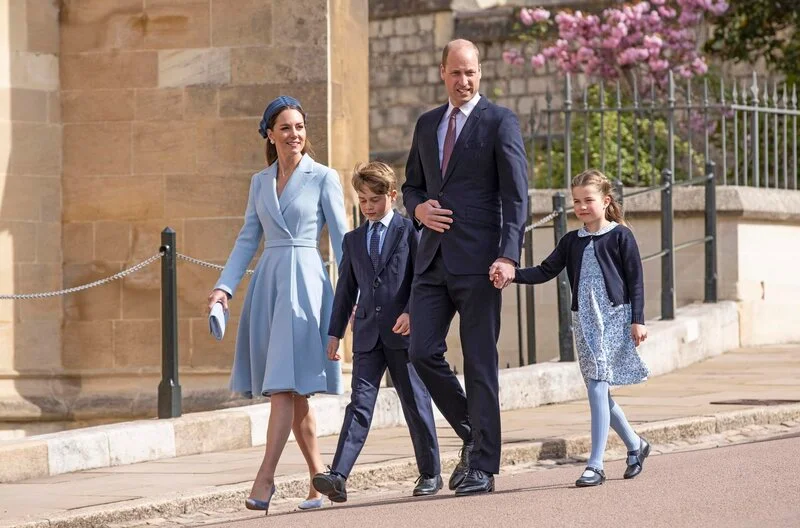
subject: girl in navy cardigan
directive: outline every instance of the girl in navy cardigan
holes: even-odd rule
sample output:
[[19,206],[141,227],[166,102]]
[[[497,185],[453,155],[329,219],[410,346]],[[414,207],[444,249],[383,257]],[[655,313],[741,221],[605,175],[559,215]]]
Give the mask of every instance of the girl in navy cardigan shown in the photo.
[[[525,284],[540,284],[555,278],[566,266],[572,291],[572,309],[579,364],[587,386],[590,406],[592,451],[585,470],[576,483],[577,487],[595,486],[604,483],[603,456],[610,426],[618,433],[628,449],[627,467],[623,478],[631,479],[641,472],[644,459],[649,455],[650,445],[633,431],[622,410],[613,400],[609,391],[609,386],[641,383],[648,375],[648,370],[635,349],[647,336],[644,318],[643,272],[637,244],[631,230],[625,226],[621,209],[613,197],[610,180],[598,170],[590,169],[576,176],[571,183],[575,213],[584,224],[581,229],[567,233],[559,242],[556,248],[539,266],[517,269],[513,282]],[[503,288],[509,284],[496,275],[490,278],[496,287]]]

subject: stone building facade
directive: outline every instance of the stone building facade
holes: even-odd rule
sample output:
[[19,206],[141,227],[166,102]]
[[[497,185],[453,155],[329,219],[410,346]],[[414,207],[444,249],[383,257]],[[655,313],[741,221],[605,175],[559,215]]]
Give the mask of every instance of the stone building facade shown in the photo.
[[[265,104],[283,92],[299,97],[309,115],[309,135],[319,161],[337,169],[344,178],[355,163],[368,157],[368,13],[366,0],[3,0],[0,4],[0,23],[7,29],[8,41],[0,44],[2,91],[0,151],[0,293],[50,291],[102,279],[159,252],[160,231],[168,225],[178,233],[177,251],[219,264],[224,263],[240,228],[252,174],[264,167],[264,141],[256,132]],[[124,279],[69,296],[33,301],[0,301],[0,417],[5,420],[98,418],[152,413],[160,372],[160,276],[158,263]],[[236,328],[235,320],[222,345],[208,336],[205,299],[219,272],[181,263],[178,276],[181,380],[190,409],[193,394],[225,394]],[[346,191],[349,212],[353,194]]]

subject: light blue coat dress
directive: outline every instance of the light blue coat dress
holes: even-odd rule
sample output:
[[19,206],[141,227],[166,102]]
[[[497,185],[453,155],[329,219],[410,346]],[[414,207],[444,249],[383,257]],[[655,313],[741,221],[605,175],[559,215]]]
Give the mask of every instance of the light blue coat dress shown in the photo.
[[216,287],[233,296],[263,236],[265,240],[264,249],[249,284],[239,324],[230,387],[235,392],[266,395],[289,391],[304,395],[319,393],[343,393],[340,362],[327,360],[326,352],[328,327],[333,298],[333,290],[318,247],[321,228],[327,224],[337,262],[341,261],[343,236],[347,230],[342,189],[337,172],[304,155],[278,199],[276,188],[277,162],[253,176],[243,225]]

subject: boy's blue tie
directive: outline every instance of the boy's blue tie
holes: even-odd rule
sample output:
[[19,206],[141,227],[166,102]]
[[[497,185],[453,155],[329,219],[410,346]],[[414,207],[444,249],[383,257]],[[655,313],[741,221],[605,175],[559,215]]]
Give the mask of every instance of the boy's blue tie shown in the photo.
[[376,271],[378,268],[379,261],[380,255],[379,247],[380,237],[380,233],[383,227],[383,226],[379,221],[373,224],[371,237],[370,238],[369,252],[373,265],[373,267]]

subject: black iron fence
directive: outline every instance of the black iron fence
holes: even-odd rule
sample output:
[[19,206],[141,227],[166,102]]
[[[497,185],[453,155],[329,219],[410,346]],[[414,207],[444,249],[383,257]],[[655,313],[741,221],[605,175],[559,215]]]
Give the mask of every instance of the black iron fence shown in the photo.
[[755,72],[750,80],[725,84],[724,80],[676,81],[670,72],[667,85],[660,90],[653,84],[642,94],[634,78],[629,84],[618,81],[609,87],[605,83],[589,84],[574,90],[571,74],[564,77],[564,92],[557,97],[548,89],[545,98],[545,108],[531,113],[527,143],[530,159],[529,178],[534,188],[566,188],[576,172],[590,167],[598,169],[628,185],[657,185],[660,169],[669,169],[676,181],[692,180],[708,162],[715,161],[719,169],[717,177],[720,184],[789,189],[798,188],[798,108],[797,87],[759,80]]

